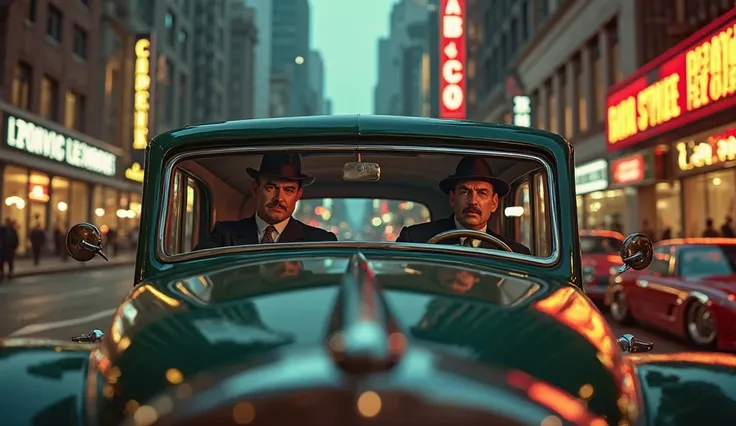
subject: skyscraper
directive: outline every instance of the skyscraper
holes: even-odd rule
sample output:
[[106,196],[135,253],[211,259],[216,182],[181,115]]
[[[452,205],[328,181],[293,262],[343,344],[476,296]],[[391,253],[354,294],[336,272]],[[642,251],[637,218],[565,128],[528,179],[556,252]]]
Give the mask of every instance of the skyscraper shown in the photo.
[[224,0],[214,1],[194,2],[194,49],[196,56],[193,62],[194,79],[191,118],[192,123],[198,123],[224,120],[227,113],[227,99],[225,95],[227,72],[229,56],[226,52],[229,46],[228,17],[227,13],[230,3]]
[[272,36],[271,75],[290,80],[290,94],[288,116],[311,115],[309,75],[309,68],[308,64],[310,48],[310,8],[308,0],[274,0],[272,10]]
[[271,74],[272,26],[272,10],[273,0],[243,0],[247,6],[255,11],[254,16],[255,23],[258,33],[258,42],[255,48],[254,80],[254,117],[259,118],[269,117],[270,112]]
[[310,97],[313,103],[311,108],[314,115],[323,115],[325,110],[324,95],[324,64],[320,51],[311,50],[307,63],[309,70],[310,85],[313,92],[314,92],[314,96]]
[[258,34],[254,21],[254,10],[245,6],[240,0],[232,0],[231,8],[228,14],[229,24],[229,63],[227,81],[227,106],[228,110],[226,118],[231,120],[254,118],[255,62],[255,49],[258,39]]

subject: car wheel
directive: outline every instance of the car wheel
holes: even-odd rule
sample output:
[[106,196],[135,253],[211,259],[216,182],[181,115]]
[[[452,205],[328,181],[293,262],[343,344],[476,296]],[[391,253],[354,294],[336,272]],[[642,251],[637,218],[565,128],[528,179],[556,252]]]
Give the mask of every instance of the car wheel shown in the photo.
[[609,308],[612,318],[618,323],[622,325],[631,325],[634,321],[630,313],[629,309],[629,305],[625,295],[622,291],[616,291],[613,295],[611,303]]
[[717,330],[715,320],[709,308],[704,304],[698,301],[693,301],[688,307],[685,318],[685,331],[690,341],[701,348],[706,348],[715,347],[717,340]]

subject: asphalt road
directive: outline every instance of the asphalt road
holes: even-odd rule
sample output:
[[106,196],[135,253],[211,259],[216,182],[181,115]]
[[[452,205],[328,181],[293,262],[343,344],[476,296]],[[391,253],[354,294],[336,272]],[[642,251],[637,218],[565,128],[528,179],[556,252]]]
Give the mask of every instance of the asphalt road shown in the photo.
[[[38,337],[67,340],[74,336],[89,332],[94,328],[106,329],[113,311],[132,287],[133,269],[130,265],[99,270],[17,278],[12,281],[0,281],[0,337]],[[631,333],[638,338],[655,342],[654,351],[663,353],[694,350],[683,341],[665,336],[655,331],[636,328],[622,327],[612,323],[613,330],[619,335]]]

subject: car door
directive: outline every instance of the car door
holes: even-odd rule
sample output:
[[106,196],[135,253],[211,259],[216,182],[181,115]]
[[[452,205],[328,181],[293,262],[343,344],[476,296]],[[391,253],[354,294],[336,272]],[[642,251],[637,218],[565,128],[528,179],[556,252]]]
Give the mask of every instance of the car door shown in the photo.
[[655,248],[652,262],[645,272],[637,277],[634,284],[630,290],[632,294],[629,297],[630,305],[636,317],[641,321],[654,324],[661,322],[662,312],[662,306],[666,303],[669,280],[672,274],[670,265],[672,261],[672,245],[667,245]]

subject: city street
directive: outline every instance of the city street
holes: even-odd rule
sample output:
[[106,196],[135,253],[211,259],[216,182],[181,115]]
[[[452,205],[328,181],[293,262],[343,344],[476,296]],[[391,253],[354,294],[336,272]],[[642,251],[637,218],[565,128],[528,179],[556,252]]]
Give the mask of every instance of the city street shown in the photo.
[[[132,287],[133,268],[129,266],[122,266],[91,271],[63,273],[59,274],[23,277],[0,283],[0,337],[43,337],[59,339],[69,339],[74,336],[89,332],[95,327],[106,328],[115,307]],[[692,350],[686,343],[675,338],[664,337],[653,331],[614,325],[613,329],[617,334],[632,333],[638,338],[653,341],[655,345],[655,352],[662,353]]]

